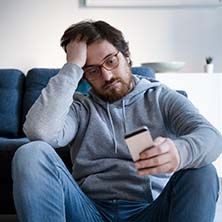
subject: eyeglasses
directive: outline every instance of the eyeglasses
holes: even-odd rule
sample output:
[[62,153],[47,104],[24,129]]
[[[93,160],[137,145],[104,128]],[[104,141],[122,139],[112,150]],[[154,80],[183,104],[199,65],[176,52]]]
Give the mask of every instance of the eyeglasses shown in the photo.
[[119,64],[119,60],[118,55],[119,51],[115,54],[111,55],[105,59],[105,61],[100,65],[95,65],[83,68],[84,72],[84,77],[88,80],[94,80],[98,79],[101,75],[101,68],[103,68],[109,71],[115,69]]

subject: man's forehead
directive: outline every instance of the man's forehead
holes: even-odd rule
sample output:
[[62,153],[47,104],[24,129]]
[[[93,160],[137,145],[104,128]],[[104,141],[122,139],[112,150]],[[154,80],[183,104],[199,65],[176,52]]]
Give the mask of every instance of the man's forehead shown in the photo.
[[95,42],[91,44],[87,47],[87,61],[86,63],[87,65],[98,64],[106,58],[107,56],[112,54],[116,52],[117,50],[113,45],[106,40],[102,40],[104,41]]

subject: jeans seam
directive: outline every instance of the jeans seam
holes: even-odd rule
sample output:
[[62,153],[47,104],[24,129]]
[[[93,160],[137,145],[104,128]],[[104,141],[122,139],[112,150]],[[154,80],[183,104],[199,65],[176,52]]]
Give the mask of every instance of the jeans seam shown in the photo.
[[[85,199],[85,204],[87,204],[90,209],[94,211],[97,216],[102,220],[101,214],[100,214],[93,201],[85,194],[84,193],[81,189],[77,183],[74,179],[70,172],[67,173],[66,170],[63,169],[63,166],[59,165],[60,164],[55,164],[55,167],[58,168],[63,171],[68,178],[76,189],[76,190],[79,194],[80,195],[82,196],[84,194],[83,198]],[[60,174],[58,170],[57,170],[59,181],[60,179],[60,184],[61,182],[60,175],[58,174]],[[71,179],[70,177],[71,175]]]
[[175,195],[176,197],[176,193],[173,186],[172,188],[172,185],[171,185],[169,203],[169,209],[168,220],[169,222],[173,220],[171,220],[172,218],[172,212],[173,206],[175,201],[173,201],[174,197]]

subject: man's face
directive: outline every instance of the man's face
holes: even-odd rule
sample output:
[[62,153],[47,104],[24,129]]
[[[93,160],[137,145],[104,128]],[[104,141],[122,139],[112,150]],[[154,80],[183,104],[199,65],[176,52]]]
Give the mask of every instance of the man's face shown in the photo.
[[133,89],[133,85],[131,69],[127,60],[122,53],[117,50],[112,44],[105,40],[103,41],[98,41],[88,45],[87,52],[87,60],[85,65],[83,68],[85,72],[84,76],[92,87],[95,93],[101,98],[110,102],[113,102],[120,99]]

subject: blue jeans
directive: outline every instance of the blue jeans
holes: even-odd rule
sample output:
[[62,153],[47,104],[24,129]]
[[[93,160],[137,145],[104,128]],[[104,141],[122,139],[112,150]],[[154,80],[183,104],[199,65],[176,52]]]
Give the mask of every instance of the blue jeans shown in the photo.
[[13,185],[13,191],[16,210],[20,222],[100,222],[104,221],[139,222],[188,222],[213,222],[215,212],[216,202],[218,197],[219,185],[215,168],[211,165],[197,169],[181,170],[174,174],[158,198],[151,203],[137,201],[117,200],[92,200],[83,193],[65,166],[63,162],[51,146],[44,142],[38,141],[24,145],[19,148],[15,154],[12,165]]

